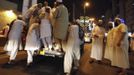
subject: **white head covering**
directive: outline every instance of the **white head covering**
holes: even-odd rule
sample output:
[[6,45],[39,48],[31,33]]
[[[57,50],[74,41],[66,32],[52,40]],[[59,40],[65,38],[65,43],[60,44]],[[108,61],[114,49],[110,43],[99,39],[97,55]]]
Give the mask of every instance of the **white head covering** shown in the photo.
[[64,2],[61,0],[57,0],[57,2]]

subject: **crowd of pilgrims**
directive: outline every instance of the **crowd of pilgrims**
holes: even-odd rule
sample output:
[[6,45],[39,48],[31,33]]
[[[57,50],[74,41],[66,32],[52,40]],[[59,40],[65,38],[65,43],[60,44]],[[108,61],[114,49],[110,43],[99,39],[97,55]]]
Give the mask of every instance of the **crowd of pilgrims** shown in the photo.
[[[27,52],[27,66],[31,66],[33,62],[33,56],[35,51],[39,51],[42,47],[43,45],[43,49],[46,50],[52,51],[54,50],[65,53],[64,58],[64,71],[66,75],[70,75],[72,67],[72,63],[74,62],[74,66],[78,68],[79,66],[79,62],[81,54],[81,51],[83,51],[84,41],[83,43],[84,38],[84,34],[83,37],[80,37],[80,30],[81,28],[78,22],[75,22],[69,23],[68,18],[68,11],[67,9],[62,2],[62,0],[58,0],[54,3],[54,6],[52,9],[45,0],[44,5],[44,6],[40,3],[34,5],[29,8],[24,15],[18,15],[18,18],[13,21],[10,25],[9,30],[7,42],[4,48],[4,50],[8,51],[8,53],[10,56],[8,64],[13,64],[17,54],[18,50],[26,50]],[[122,75],[122,74],[126,73],[126,69],[129,69],[130,66],[129,63],[128,49],[129,49],[128,37],[128,33],[127,26],[123,23],[122,23],[120,18],[115,18],[114,21],[114,26],[116,27],[113,27],[113,22],[109,21],[107,25],[108,25],[109,28],[107,36],[105,36],[105,30],[102,26],[103,26],[103,22],[102,20],[98,20],[95,24],[95,25],[91,33],[92,43],[91,54],[89,54],[91,58],[92,59],[88,62],[91,64],[95,62],[99,64],[101,64],[103,58],[107,59],[111,61],[111,66],[115,66],[121,69],[117,72]],[[106,45],[104,42],[105,37],[106,37]],[[21,39],[23,36],[23,42],[22,39]],[[24,44],[23,46],[21,45]]]

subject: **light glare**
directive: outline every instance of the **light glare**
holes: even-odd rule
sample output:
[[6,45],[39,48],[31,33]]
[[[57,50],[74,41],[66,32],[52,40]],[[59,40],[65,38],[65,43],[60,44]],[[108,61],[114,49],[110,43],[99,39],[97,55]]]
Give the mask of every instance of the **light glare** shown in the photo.
[[5,10],[5,15],[10,18],[15,18],[16,16],[12,10],[7,10],[6,12]]

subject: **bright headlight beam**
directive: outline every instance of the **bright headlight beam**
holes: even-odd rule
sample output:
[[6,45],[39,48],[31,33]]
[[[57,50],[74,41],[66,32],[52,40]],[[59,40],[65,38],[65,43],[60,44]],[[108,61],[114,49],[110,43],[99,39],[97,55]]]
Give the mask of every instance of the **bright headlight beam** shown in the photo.
[[7,10],[6,12],[5,10],[5,15],[10,18],[15,18],[16,16],[12,10]]

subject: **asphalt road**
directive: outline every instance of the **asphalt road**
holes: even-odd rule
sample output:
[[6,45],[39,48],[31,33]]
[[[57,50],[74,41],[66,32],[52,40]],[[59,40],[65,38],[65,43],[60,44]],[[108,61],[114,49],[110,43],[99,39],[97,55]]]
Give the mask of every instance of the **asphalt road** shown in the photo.
[[22,60],[18,62],[15,62],[17,63],[13,66],[8,66],[7,64],[1,65],[0,70],[0,75],[59,75],[63,74],[63,68],[62,64],[63,60],[64,59],[60,58],[47,57],[41,56],[37,56],[33,58],[35,59],[32,67],[28,68],[26,66],[26,60]]
[[[47,57],[41,56],[38,56],[34,57],[34,62],[33,67],[29,68],[26,67],[26,59],[19,61],[12,67],[8,67],[5,65],[0,65],[0,75],[63,75],[63,58],[59,58]],[[116,71],[119,69],[115,67],[111,67],[109,64],[109,61],[105,60],[102,61],[104,62],[100,64],[96,63],[90,64],[89,63],[90,58],[89,57],[91,46],[88,44],[85,45],[84,54],[82,56],[80,61],[80,65],[79,70],[75,71],[77,70],[72,70],[72,75],[118,75]],[[127,75],[134,75],[134,54],[133,51],[130,55],[130,59],[131,67],[128,71],[127,69]]]

